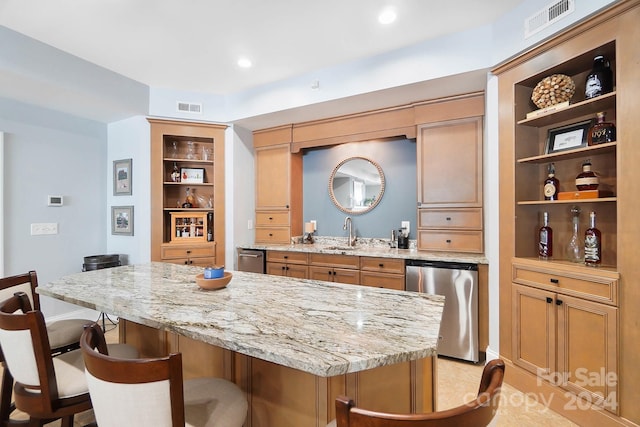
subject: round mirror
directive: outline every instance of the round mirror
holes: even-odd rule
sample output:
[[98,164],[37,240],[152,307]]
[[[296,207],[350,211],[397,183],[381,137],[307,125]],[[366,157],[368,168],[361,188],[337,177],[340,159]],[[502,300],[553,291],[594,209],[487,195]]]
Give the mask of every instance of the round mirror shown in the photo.
[[331,199],[334,204],[342,211],[349,214],[362,214],[370,211],[379,203],[383,195],[385,186],[385,181],[383,172],[380,166],[371,160],[363,157],[352,157],[344,160],[335,167],[330,177],[328,186]]

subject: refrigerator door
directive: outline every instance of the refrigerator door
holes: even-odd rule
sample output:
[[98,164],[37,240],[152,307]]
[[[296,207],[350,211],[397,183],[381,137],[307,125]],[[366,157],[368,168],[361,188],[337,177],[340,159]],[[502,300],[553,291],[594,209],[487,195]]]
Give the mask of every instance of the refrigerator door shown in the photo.
[[475,362],[479,362],[478,335],[478,306],[477,269],[469,269],[463,265],[458,268],[448,268],[444,266],[407,266],[406,275],[406,282],[407,290],[445,296],[445,300],[438,347],[438,354]]

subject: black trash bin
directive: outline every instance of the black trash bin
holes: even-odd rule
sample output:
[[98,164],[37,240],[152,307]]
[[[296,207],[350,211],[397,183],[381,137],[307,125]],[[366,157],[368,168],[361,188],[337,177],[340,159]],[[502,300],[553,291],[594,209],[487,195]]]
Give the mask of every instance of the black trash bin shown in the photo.
[[121,264],[118,254],[110,254],[108,255],[96,255],[88,256],[84,257],[83,271],[89,271],[120,266]]

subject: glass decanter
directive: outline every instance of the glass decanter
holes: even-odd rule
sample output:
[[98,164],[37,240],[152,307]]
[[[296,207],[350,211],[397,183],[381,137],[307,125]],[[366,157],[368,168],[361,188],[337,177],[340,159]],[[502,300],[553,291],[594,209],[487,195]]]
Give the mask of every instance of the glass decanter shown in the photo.
[[570,211],[572,216],[572,221],[573,233],[567,245],[567,259],[572,262],[579,263],[583,263],[584,257],[582,245],[582,241],[578,233],[579,226],[579,222],[580,208],[576,206],[573,206]]

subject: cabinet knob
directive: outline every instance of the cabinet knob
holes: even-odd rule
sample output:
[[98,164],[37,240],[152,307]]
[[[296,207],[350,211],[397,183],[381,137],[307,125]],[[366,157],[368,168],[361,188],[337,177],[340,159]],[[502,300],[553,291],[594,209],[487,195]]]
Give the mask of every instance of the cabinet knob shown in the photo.
[[556,300],[556,305],[559,306],[563,304],[563,301],[559,299]]
[[446,242],[447,243],[451,243],[451,239],[447,239]]
[[288,259],[288,255],[284,255],[283,257],[284,259]]
[[270,217],[267,219],[272,220],[273,220],[273,217]]
[[382,263],[380,263],[379,266],[380,268],[384,268],[384,264]]
[[552,278],[551,277],[550,282],[554,284],[558,284],[559,283],[559,279]]
[[550,297],[546,297],[546,302],[550,304],[551,303],[553,302],[553,299]]
[[287,267],[286,265],[285,270],[287,270],[288,272],[289,268],[288,265]]
[[269,233],[269,237],[273,237],[273,234],[271,233]]
[[191,250],[186,250],[187,255],[188,254],[191,254]]
[[188,261],[184,261],[184,264],[187,265],[188,265]]

